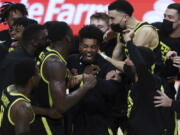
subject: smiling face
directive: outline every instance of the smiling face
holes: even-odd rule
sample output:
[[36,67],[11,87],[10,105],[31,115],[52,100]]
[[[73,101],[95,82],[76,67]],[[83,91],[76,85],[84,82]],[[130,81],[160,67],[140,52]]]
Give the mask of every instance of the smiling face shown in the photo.
[[19,41],[21,40],[23,31],[24,31],[24,27],[21,25],[16,25],[18,26],[13,26],[10,28],[10,32],[11,38]]
[[104,21],[106,20],[98,19],[95,18],[91,20],[90,23],[91,24],[96,26],[97,27],[104,33],[109,29],[109,25],[108,22]]
[[123,12],[120,12],[116,10],[109,10],[109,15],[108,13],[109,17],[109,24],[112,25],[116,25],[120,27],[121,28],[126,28],[127,17],[128,15]]
[[95,39],[84,38],[80,43],[79,50],[83,57],[83,61],[85,61],[89,63],[91,63],[95,60],[97,53],[99,49],[99,46],[97,40]]

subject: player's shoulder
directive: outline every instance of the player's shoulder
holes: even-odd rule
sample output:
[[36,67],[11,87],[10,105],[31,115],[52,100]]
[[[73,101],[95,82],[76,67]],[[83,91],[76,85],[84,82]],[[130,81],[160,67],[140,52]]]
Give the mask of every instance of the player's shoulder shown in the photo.
[[157,32],[157,28],[153,26],[150,24],[145,24],[141,26],[139,30],[141,32]]

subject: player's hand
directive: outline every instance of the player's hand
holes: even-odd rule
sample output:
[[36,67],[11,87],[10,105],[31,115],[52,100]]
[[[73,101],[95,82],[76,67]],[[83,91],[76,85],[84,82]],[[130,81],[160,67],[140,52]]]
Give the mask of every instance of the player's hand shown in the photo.
[[174,59],[172,58],[177,56],[177,52],[175,51],[169,51],[166,55],[167,58],[172,60]]
[[120,71],[116,70],[111,70],[113,71],[109,71],[106,75],[106,80],[114,80],[120,82],[121,80],[120,73],[119,75]]
[[130,66],[134,66],[134,64],[130,58],[126,58],[124,62],[125,62],[126,65]]
[[97,81],[94,75],[90,74],[83,74],[83,87],[87,87],[85,88],[90,89],[94,88],[97,82]]
[[180,56],[176,56],[172,58],[173,64],[173,66],[178,68],[180,71]]
[[154,101],[155,107],[171,107],[172,103],[172,99],[169,98],[165,93],[158,90],[157,89],[157,94],[158,92],[159,96],[155,96],[154,98],[155,100]]
[[90,65],[85,68],[83,73],[88,74],[97,75],[100,70],[99,66],[95,65],[91,64],[93,65]]
[[123,30],[123,38],[125,42],[126,42],[130,41],[133,37],[134,35],[134,31],[133,31],[129,29],[125,29],[127,30]]
[[107,30],[103,36],[103,40],[106,41],[107,41],[116,37],[117,34],[113,31],[110,29],[108,30]]
[[78,75],[78,69],[74,68],[72,68],[71,71],[72,75]]

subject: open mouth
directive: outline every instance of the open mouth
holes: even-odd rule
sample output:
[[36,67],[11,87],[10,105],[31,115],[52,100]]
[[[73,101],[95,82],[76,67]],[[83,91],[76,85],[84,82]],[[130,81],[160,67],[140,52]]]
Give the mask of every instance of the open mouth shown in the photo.
[[93,59],[93,55],[91,53],[87,53],[85,57],[87,58],[85,59],[91,60],[89,59]]

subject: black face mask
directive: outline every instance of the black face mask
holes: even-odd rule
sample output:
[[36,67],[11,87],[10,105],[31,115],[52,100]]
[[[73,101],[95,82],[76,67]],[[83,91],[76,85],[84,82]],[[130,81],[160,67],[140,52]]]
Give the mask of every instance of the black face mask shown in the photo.
[[123,33],[121,32],[127,28],[121,28],[119,24],[111,24],[111,28],[114,32],[118,32]]
[[161,34],[166,35],[168,35],[172,33],[173,31],[173,22],[172,22],[168,20],[164,19],[160,29]]
[[111,24],[111,29],[115,32],[122,33],[124,29],[125,31],[126,27],[122,28],[121,26],[120,28],[120,25],[122,21],[125,16],[124,15],[121,19],[119,24]]

